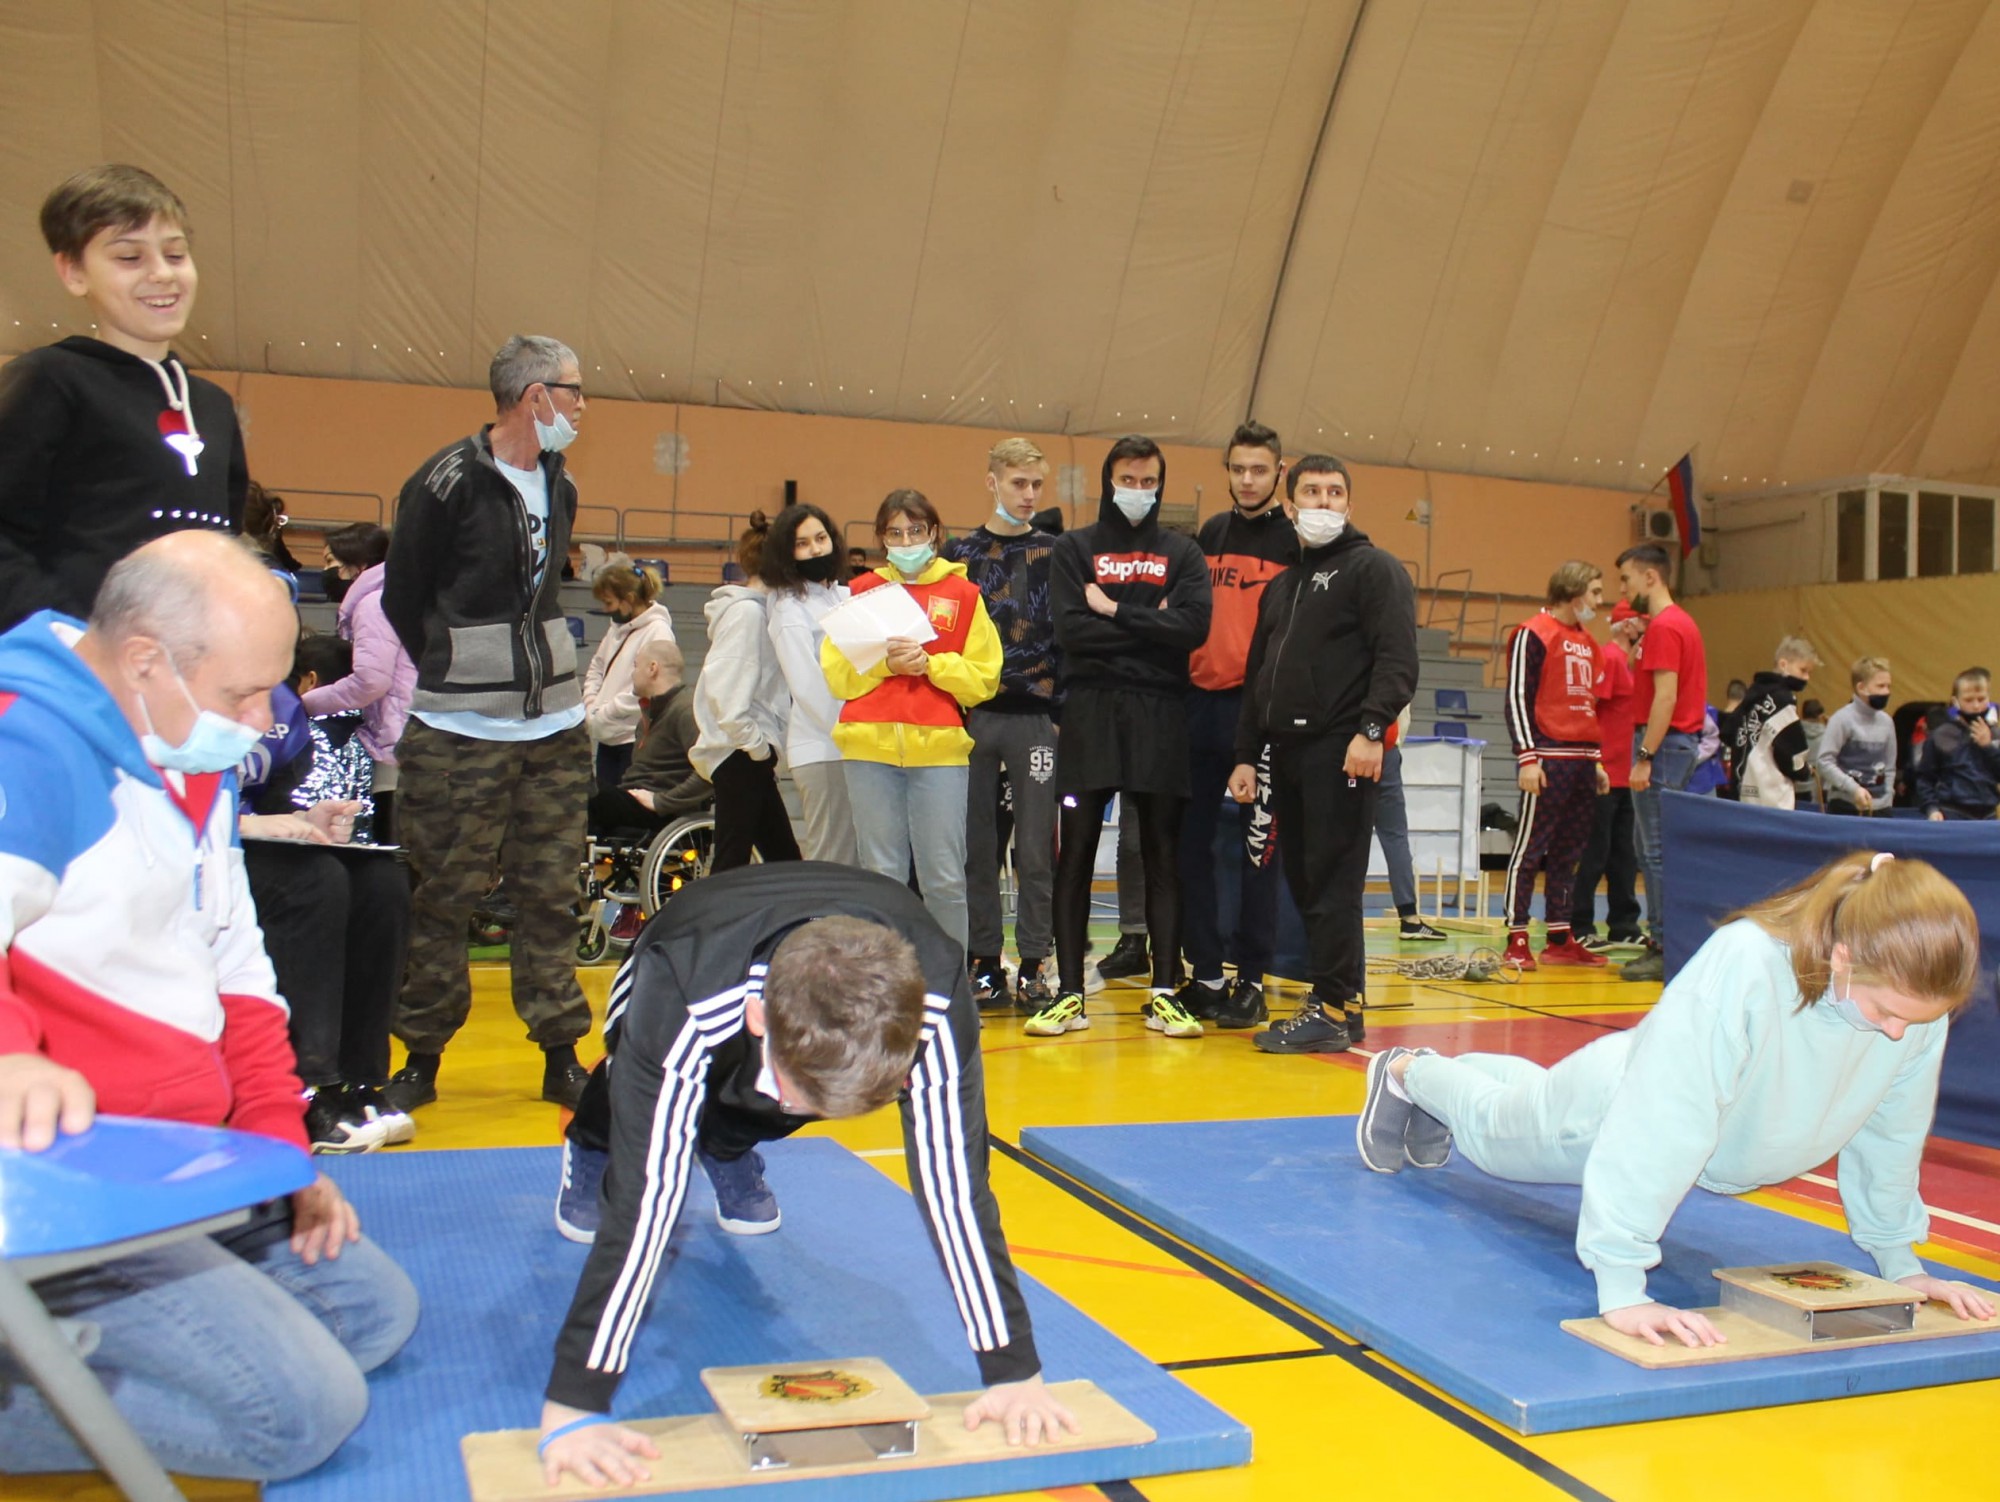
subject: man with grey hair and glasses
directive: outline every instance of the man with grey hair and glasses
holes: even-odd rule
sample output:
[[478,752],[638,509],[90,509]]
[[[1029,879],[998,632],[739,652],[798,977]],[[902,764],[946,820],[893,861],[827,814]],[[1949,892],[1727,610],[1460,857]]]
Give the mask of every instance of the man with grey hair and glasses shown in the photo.
[[406,1111],[434,1100],[441,1053],[468,1016],[471,997],[465,949],[469,920],[497,870],[517,915],[511,933],[512,1004],[545,1056],[542,1098],[574,1109],[586,1077],[573,1050],[591,1022],[574,970],[575,924],[571,907],[593,773],[574,644],[558,594],[578,501],[561,454],[575,438],[586,407],[577,356],[553,337],[515,335],[502,345],[489,368],[496,420],[425,461],[401,490],[381,598],[384,613],[418,667],[412,712],[399,745],[398,829],[414,878],[409,960],[393,1027],[409,1055],[384,1092],[393,1107]]

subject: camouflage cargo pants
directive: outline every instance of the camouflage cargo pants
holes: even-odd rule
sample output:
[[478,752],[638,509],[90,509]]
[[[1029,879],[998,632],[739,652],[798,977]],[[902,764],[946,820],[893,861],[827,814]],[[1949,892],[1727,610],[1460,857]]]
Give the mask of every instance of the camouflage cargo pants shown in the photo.
[[583,849],[586,805],[593,775],[588,735],[581,725],[537,741],[483,741],[435,729],[412,717],[397,748],[399,775],[397,830],[414,878],[409,956],[394,1024],[395,1033],[411,1051],[439,1053],[465,1022],[472,1001],[466,954],[469,920],[498,873],[518,915],[511,936],[512,1003],[534,1042],[544,1047],[574,1042],[590,1030],[590,1013],[575,974],[577,872]]

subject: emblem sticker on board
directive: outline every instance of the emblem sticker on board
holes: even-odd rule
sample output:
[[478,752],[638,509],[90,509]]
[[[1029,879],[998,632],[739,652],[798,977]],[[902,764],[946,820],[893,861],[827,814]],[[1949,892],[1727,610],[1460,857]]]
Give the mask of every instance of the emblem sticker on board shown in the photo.
[[773,1373],[760,1383],[759,1391],[762,1396],[790,1402],[814,1404],[836,1403],[867,1396],[876,1391],[874,1383],[854,1374],[829,1368],[810,1371]]
[[1789,1269],[1772,1269],[1768,1274],[1772,1281],[1793,1289],[1816,1292],[1836,1292],[1852,1290],[1862,1286],[1859,1280],[1831,1269],[1815,1267],[1802,1267]]

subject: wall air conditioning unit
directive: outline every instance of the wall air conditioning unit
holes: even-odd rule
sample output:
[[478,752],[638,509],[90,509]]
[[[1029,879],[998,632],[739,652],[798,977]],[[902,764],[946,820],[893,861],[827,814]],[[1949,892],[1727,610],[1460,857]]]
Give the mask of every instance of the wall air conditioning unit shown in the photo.
[[1677,536],[1675,520],[1671,512],[1663,509],[1648,509],[1644,514],[1644,535],[1647,541],[1663,543],[1673,539]]

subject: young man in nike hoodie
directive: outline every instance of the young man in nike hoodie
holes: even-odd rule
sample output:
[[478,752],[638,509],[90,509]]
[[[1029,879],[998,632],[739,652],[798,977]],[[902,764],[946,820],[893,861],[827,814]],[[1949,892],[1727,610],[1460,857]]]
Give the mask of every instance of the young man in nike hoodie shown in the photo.
[[1312,990],[1298,1014],[1253,1038],[1260,1050],[1281,1053],[1339,1053],[1361,1039],[1365,968],[1362,904],[1385,742],[1416,688],[1418,664],[1412,585],[1400,562],[1349,525],[1350,481],[1343,461],[1328,455],[1307,455],[1286,476],[1303,558],[1266,588],[1250,650],[1230,794],[1244,804],[1256,797],[1258,755],[1269,742],[1281,859],[1307,932]]
[[[1233,770],[1248,654],[1264,589],[1300,557],[1296,531],[1278,495],[1285,471],[1279,435],[1262,424],[1247,421],[1236,429],[1224,453],[1232,507],[1204,522],[1196,539],[1208,562],[1214,605],[1209,636],[1191,658],[1192,687],[1187,700],[1192,794],[1182,831],[1180,857],[1183,942],[1192,975],[1177,996],[1190,1013],[1226,1029],[1249,1029],[1267,1020],[1263,981],[1275,944],[1280,874],[1265,837],[1261,860],[1250,856],[1251,837],[1269,810],[1246,807],[1228,821],[1229,843],[1238,872],[1239,898],[1232,933],[1223,932],[1214,848],[1229,776]],[[1235,982],[1225,990],[1222,967],[1226,949],[1235,959]]]
[[170,349],[192,313],[197,283],[187,212],[178,197],[159,180],[135,167],[111,165],[80,172],[53,190],[41,208],[41,229],[65,289],[87,302],[97,337],[74,336],[16,358],[0,370],[0,631],[45,608],[84,618],[111,564],[148,540],[185,528],[240,531],[248,484],[247,464],[231,398],[221,387],[192,375]]
[[1063,704],[1056,772],[1060,847],[1054,887],[1054,924],[1059,973],[1059,996],[1024,1024],[1031,1034],[1051,1036],[1089,1026],[1083,1007],[1085,938],[1096,851],[1106,810],[1115,793],[1131,799],[1140,817],[1153,971],[1147,1025],[1172,1037],[1199,1037],[1202,1026],[1173,999],[1179,950],[1178,841],[1190,785],[1186,709],[1190,654],[1206,640],[1212,612],[1207,562],[1194,540],[1160,527],[1157,517],[1166,473],[1164,456],[1152,439],[1130,434],[1113,444],[1102,466],[1102,507],[1096,524],[1064,533],[1053,551],[1051,588]]

